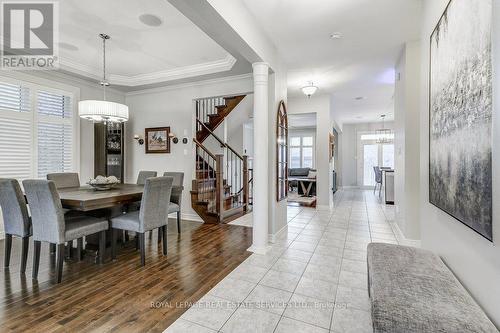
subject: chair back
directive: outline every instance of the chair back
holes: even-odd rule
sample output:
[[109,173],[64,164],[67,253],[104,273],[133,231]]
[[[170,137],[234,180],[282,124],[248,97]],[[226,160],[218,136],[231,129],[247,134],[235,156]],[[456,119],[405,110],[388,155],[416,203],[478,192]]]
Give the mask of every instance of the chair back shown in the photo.
[[55,173],[47,174],[47,180],[49,180],[53,181],[57,189],[60,189],[74,187],[78,187],[80,186],[80,182],[78,173],[73,173],[66,172],[62,173]]
[[381,167],[375,166],[373,167],[375,175],[375,179],[376,183],[382,183],[382,172],[380,168]]
[[158,176],[156,171],[140,171],[138,175],[136,184],[139,185],[145,185],[146,179]]
[[57,191],[54,181],[38,180],[24,180],[23,184],[28,201],[31,214],[33,233],[33,239],[37,241],[41,241],[59,244],[65,243],[65,222],[64,215],[59,195]]
[[152,230],[168,223],[168,215],[173,179],[172,177],[155,177],[146,179],[144,191],[141,202],[139,217],[140,222],[142,225],[139,229],[146,231]]
[[184,173],[182,172],[164,172],[163,176],[166,177],[173,177],[173,185],[171,197],[170,201],[177,204],[177,205],[181,206],[182,194],[183,187]]
[[4,178],[0,180],[0,206],[2,210],[2,214],[4,223],[4,229],[5,233],[22,237],[30,236],[30,219],[25,199],[20,186],[16,179],[8,179]]

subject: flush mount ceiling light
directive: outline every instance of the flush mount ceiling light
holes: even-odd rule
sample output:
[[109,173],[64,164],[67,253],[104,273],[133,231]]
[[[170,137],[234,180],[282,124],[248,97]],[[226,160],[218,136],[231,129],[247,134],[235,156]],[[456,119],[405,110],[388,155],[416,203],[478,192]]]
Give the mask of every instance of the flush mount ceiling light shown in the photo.
[[139,16],[139,20],[144,24],[148,26],[154,27],[158,27],[159,26],[163,23],[160,17],[157,16],[152,14],[144,14]]
[[110,36],[103,34],[98,35],[103,41],[103,79],[100,83],[103,88],[103,100],[85,100],[79,102],[79,117],[96,122],[124,122],[128,120],[129,116],[129,107],[123,104],[106,101],[106,87],[110,85],[106,78],[106,40],[110,39]]
[[392,142],[392,140],[394,136],[391,130],[386,128],[385,127],[385,119],[386,115],[384,113],[383,115],[381,115],[382,123],[382,127],[383,128],[376,130],[376,135],[377,137],[376,142],[381,144],[388,143]]
[[309,84],[308,85],[301,88],[302,92],[309,98],[314,94],[315,94],[318,89],[318,87],[314,86],[313,82],[309,82]]
[[340,32],[333,32],[335,33],[331,33],[330,36],[331,39],[339,39],[343,38],[343,34]]

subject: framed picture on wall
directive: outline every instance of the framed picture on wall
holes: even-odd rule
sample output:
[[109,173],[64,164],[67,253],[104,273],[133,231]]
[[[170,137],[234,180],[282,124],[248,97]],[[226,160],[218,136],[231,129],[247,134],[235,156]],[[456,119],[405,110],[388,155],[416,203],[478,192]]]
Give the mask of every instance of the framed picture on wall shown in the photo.
[[146,153],[170,153],[170,127],[158,127],[154,128],[145,128]]
[[429,109],[430,117],[429,140],[429,202],[491,241],[492,237],[492,75],[492,0],[451,0],[430,38],[430,94]]

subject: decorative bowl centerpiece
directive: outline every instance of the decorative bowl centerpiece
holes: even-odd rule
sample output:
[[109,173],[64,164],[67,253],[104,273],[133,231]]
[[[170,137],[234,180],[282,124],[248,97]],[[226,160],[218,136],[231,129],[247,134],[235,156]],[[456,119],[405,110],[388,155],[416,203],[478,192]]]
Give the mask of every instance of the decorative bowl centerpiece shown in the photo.
[[110,190],[117,184],[121,182],[114,176],[112,176],[106,177],[98,175],[95,179],[91,179],[86,183],[91,186],[96,190],[101,191]]

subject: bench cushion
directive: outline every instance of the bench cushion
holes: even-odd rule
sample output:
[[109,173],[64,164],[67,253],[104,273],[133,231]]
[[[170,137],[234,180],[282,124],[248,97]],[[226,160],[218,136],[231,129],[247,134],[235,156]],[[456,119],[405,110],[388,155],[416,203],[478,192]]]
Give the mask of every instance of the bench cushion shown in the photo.
[[372,243],[368,245],[368,285],[372,308],[372,319],[374,332],[406,332],[410,333],[435,332],[498,332],[496,328],[439,257],[431,252],[421,249],[390,244]]

